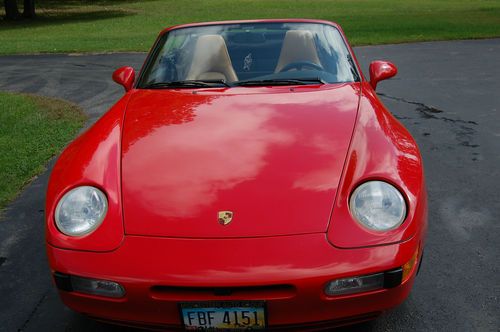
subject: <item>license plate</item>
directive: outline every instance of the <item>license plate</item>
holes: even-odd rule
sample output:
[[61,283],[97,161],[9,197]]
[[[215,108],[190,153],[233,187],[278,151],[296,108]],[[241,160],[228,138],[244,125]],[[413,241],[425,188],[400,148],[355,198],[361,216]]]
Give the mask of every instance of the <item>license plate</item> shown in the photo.
[[201,330],[205,329],[210,330],[262,330],[266,328],[265,305],[265,301],[225,301],[223,302],[199,302],[181,303],[180,307],[182,319],[186,330]]

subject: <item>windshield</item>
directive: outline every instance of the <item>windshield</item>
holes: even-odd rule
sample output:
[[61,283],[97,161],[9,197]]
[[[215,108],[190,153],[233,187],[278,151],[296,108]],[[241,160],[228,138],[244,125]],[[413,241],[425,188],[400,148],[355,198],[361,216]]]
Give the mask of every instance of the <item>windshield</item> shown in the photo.
[[213,25],[175,29],[162,36],[155,48],[138,85],[139,88],[198,87],[222,86],[309,84],[337,83],[359,81],[359,77],[349,52],[340,33],[334,26],[318,23],[286,23],[250,23]]

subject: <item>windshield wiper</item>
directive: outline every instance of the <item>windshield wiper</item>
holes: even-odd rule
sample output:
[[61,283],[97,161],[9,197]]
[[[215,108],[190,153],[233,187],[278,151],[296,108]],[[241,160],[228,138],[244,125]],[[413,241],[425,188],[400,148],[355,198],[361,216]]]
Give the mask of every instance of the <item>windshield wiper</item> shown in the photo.
[[304,85],[317,83],[324,84],[328,84],[322,79],[318,77],[314,78],[304,78],[282,79],[274,79],[254,80],[250,80],[235,82],[234,85],[241,86],[254,86],[277,85]]
[[216,79],[214,80],[185,80],[181,81],[161,82],[155,82],[147,84],[142,88],[150,89],[173,88],[189,88],[210,87],[214,87],[214,85],[230,87],[230,85],[226,83],[224,79]]

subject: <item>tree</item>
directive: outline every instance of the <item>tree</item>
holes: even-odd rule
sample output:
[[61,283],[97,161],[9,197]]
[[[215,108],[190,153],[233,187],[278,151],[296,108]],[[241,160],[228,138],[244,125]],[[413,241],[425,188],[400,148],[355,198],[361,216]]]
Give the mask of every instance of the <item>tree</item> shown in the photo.
[[[4,0],[5,16],[6,20],[16,20],[20,18],[20,14],[18,8],[16,0]],[[24,7],[22,16],[25,18],[31,19],[36,17],[35,10],[35,0],[23,0]]]
[[31,19],[36,17],[35,10],[35,0],[24,0],[24,4],[23,15],[24,18],[28,18]]
[[6,19],[10,20],[14,20],[18,19],[19,15],[19,13],[16,0],[4,0],[5,15]]

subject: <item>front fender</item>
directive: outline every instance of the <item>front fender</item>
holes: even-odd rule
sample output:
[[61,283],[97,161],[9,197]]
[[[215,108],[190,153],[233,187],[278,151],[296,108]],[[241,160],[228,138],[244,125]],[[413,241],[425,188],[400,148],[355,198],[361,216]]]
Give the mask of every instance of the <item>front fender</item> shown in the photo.
[[[124,113],[130,94],[127,94],[119,101],[92,126],[69,145],[60,156],[53,169],[49,181],[46,198],[46,241],[53,246],[66,249],[90,251],[110,251],[117,248],[123,242],[124,234],[121,194],[121,135],[123,123]],[[108,201],[108,211],[101,225],[93,232],[83,236],[73,237],[65,235],[57,229],[54,219],[54,214],[57,203],[65,193],[73,188],[82,185],[94,186],[100,189],[106,194]]]
[[[359,113],[346,161],[340,186],[333,209],[328,231],[328,239],[335,247],[346,248],[364,247],[396,243],[406,241],[418,234],[422,236],[425,232],[427,219],[427,198],[426,194],[422,159],[416,143],[408,131],[383,106],[368,83],[363,84]],[[399,189],[405,198],[407,205],[407,217],[400,227],[386,232],[382,232],[369,230],[359,224],[352,216],[349,210],[349,203],[350,195],[359,184],[371,180],[382,180],[390,183]]]

